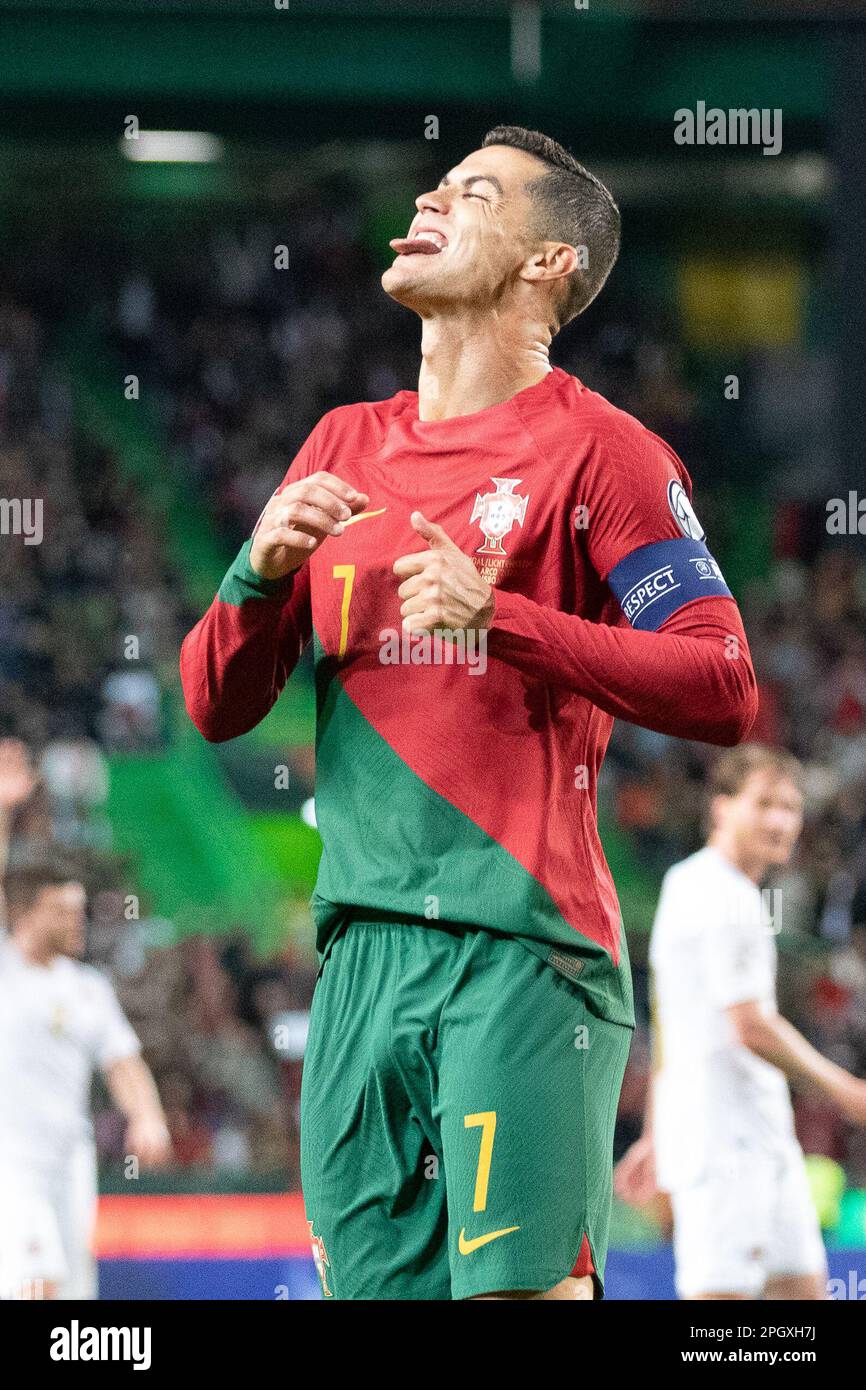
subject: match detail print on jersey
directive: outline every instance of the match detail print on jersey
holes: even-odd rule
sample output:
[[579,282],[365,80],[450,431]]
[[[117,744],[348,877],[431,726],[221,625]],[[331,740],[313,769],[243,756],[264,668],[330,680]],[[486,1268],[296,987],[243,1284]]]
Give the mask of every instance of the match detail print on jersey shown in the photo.
[[672,614],[691,601],[705,598],[732,597],[718,565],[702,541],[685,537],[665,540],[640,547],[621,560],[610,573],[607,581],[631,626],[640,630],[657,631]]

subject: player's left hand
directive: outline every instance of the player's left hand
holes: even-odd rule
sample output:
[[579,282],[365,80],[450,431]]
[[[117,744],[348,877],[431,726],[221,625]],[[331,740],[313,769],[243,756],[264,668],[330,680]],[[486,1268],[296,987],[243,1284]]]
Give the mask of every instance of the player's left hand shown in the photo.
[[129,1120],[126,1132],[125,1145],[128,1153],[137,1157],[144,1168],[163,1167],[171,1159],[172,1147],[168,1128],[163,1117],[158,1114],[142,1114]]
[[413,527],[427,543],[428,549],[403,556],[394,563],[393,572],[403,581],[398,588],[404,630],[410,633],[440,630],[483,630],[489,627],[493,619],[494,602],[492,586],[482,579],[471,559],[457,547],[441,526],[428,521],[419,510],[409,517]]

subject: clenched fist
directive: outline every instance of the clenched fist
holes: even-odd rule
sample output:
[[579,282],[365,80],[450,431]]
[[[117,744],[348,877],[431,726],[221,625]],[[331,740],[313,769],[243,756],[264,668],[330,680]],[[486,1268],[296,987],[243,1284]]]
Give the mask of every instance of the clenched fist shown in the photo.
[[269,580],[283,578],[300,567],[327,537],[342,535],[344,521],[367,506],[369,498],[328,472],[318,472],[287,487],[271,497],[259,521],[250,551],[250,565],[260,577]]
[[428,544],[429,549],[400,557],[393,566],[394,573],[403,580],[398,589],[404,630],[410,633],[442,629],[451,631],[487,629],[492,621],[494,605],[492,586],[483,580],[471,559],[454,544],[442,527],[428,521],[419,511],[409,517],[413,527]]

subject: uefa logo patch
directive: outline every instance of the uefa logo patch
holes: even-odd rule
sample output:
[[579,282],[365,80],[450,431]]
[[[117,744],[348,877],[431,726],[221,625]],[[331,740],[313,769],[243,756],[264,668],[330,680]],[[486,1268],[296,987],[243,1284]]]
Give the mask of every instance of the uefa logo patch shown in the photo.
[[694,567],[696,578],[703,580],[717,580],[724,583],[724,578],[720,568],[717,563],[710,555],[704,557],[692,557],[690,562]]
[[670,509],[683,535],[692,540],[700,541],[704,539],[705,533],[694,511],[683,486],[676,480],[672,480],[668,486],[667,493]]

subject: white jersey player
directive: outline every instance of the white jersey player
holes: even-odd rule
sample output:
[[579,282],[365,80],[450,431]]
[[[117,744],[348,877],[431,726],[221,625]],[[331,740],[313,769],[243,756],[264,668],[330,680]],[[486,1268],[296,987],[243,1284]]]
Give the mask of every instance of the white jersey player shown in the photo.
[[146,1165],[163,1161],[169,1153],[168,1131],[151,1074],[141,1058],[138,1040],[122,1011],[110,983],[96,970],[71,957],[80,953],[84,939],[85,891],[63,859],[50,853],[8,869],[4,883],[9,931],[0,938],[0,1298],[84,1298],[96,1296],[95,1268],[89,1246],[96,1201],[96,1173],[89,1106],[93,1069],[101,1068],[114,1101],[128,1118],[127,1151]]
[[644,1134],[617,1166],[616,1189],[626,1200],[645,1201],[658,1188],[671,1194],[677,1290],[681,1298],[745,1298],[820,1299],[827,1296],[826,1257],[801,1151],[795,1133],[787,1078],[820,1088],[852,1122],[866,1123],[866,1083],[821,1056],[778,1012],[775,993],[776,947],[780,903],[759,887],[772,868],[787,864],[803,824],[799,763],[788,753],[752,744],[725,751],[715,766],[711,789],[711,830],[707,846],[670,869],[664,879],[649,948],[654,1000],[654,1074]]

